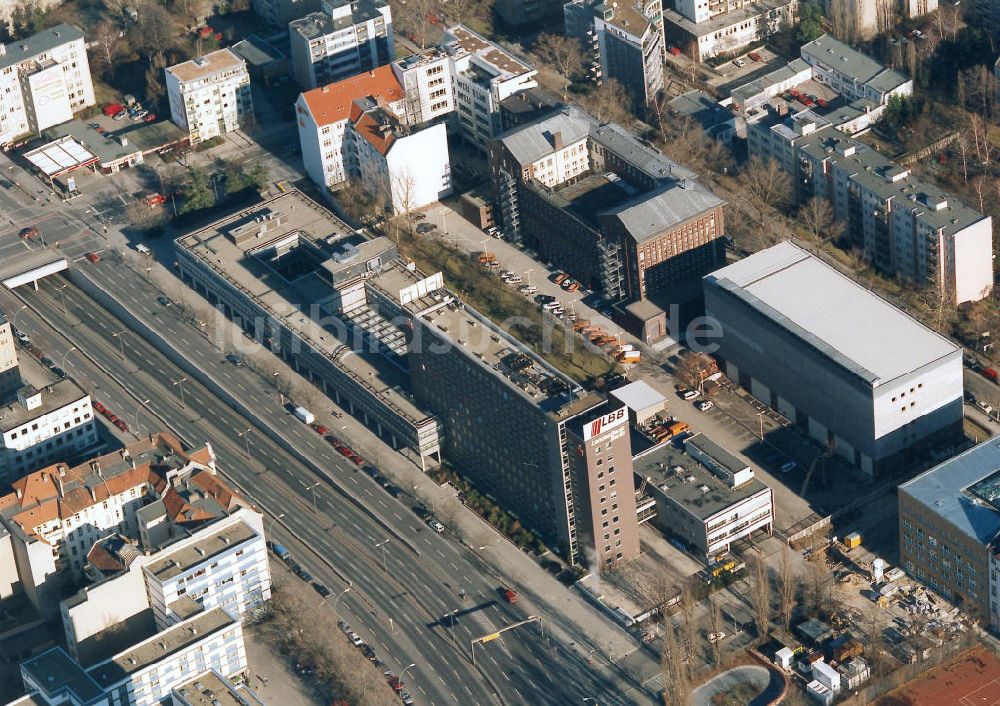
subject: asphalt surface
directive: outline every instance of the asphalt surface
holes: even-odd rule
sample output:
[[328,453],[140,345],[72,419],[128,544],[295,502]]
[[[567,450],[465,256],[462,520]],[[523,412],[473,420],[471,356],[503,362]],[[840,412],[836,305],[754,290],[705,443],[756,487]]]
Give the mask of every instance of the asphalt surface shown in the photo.
[[[318,514],[313,514],[313,494],[305,488],[316,481],[316,474],[258,431],[238,436],[254,425],[192,379],[176,384],[186,374],[136,335],[111,336],[126,327],[73,285],[59,293],[66,281],[55,277],[41,283],[38,293],[23,287],[19,293],[32,308],[17,313],[16,326],[27,331],[52,358],[66,356],[66,369],[131,425],[144,431],[160,426],[145,409],[151,410],[190,443],[212,442],[223,473],[273,517],[284,514],[279,525],[314,550],[316,558],[298,557],[335,595],[347,587],[321,559],[332,563],[353,585],[338,603],[338,616],[350,623],[396,673],[412,662],[418,665],[407,674],[408,687],[418,702],[476,704],[499,703],[575,703],[588,696],[610,704],[635,702],[618,694],[617,684],[590,668],[584,655],[527,625],[477,649],[476,668],[469,659],[469,641],[527,617],[518,608],[498,601],[497,584],[474,555],[449,538],[430,531],[405,503],[395,500],[306,427],[280,409],[274,391],[252,372],[226,363],[223,355],[155,299],[157,292],[122,265],[106,261],[80,264],[120,289],[120,298],[156,318],[160,329],[170,332],[171,340],[202,361],[204,367],[274,426],[282,427],[304,455],[363,498],[399,532],[419,547],[419,557],[396,540],[385,545],[385,560],[374,545],[387,537],[385,529],[325,482],[314,489]],[[122,394],[78,351],[82,350],[126,383],[131,395]],[[64,341],[32,314],[36,311],[69,339]],[[0,301],[9,312],[20,308],[5,292]]]

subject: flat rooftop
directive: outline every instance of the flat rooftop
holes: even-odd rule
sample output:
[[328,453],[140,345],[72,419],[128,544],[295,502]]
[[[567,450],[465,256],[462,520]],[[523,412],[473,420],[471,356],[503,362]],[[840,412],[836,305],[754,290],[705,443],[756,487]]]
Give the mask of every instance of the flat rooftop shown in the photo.
[[[405,391],[406,375],[378,353],[358,345],[348,333],[351,329],[339,309],[338,296],[331,283],[345,251],[352,248],[363,253],[375,241],[357,233],[332,213],[294,188],[175,240],[176,247],[188,253],[281,321],[298,336],[386,404],[414,423],[420,423],[432,417],[417,406]],[[280,245],[307,253],[297,260],[275,263],[259,255]],[[343,322],[344,326],[320,325],[314,317]],[[307,255],[321,262],[304,262]],[[266,229],[262,231],[263,219],[268,219]]]
[[178,144],[187,137],[187,133],[167,119],[152,122],[116,121],[102,113],[85,120],[73,120],[46,130],[46,134],[56,138],[70,137],[78,141],[97,156],[100,165],[107,165],[138,153],[146,154]]
[[510,53],[462,24],[458,24],[446,30],[444,42],[449,44],[449,38],[461,49],[477,56],[482,61],[495,69],[503,76],[512,77],[535,71],[532,67],[517,59]]
[[[251,702],[245,689],[238,689],[228,680],[213,671],[208,671],[181,685],[173,688],[188,706],[248,706]],[[255,698],[252,703],[258,703]]]
[[89,394],[70,378],[64,378],[37,390],[41,393],[41,405],[33,409],[28,409],[15,398],[0,407],[0,433],[4,433],[24,424],[29,421],[83,399]]
[[875,387],[884,384],[943,358],[961,354],[958,346],[924,326],[900,310],[801,248],[786,241],[707,275],[703,280],[706,290],[710,287],[721,289],[742,300],[773,322]]
[[558,197],[559,205],[594,228],[598,228],[598,214],[620,203],[636,193],[635,189],[612,174],[589,174],[574,182],[557,188],[550,193]]
[[[662,492],[701,520],[707,520],[730,507],[768,490],[768,486],[756,478],[733,488],[707,469],[697,460],[672,444],[665,443],[641,453],[633,459],[633,471],[639,479],[650,478],[652,483]],[[703,491],[702,487],[708,487],[707,492]]]
[[198,565],[209,561],[215,556],[256,537],[256,531],[244,522],[238,522],[199,539],[195,542],[175,551],[164,550],[165,556],[145,566],[144,570],[151,574],[161,581],[165,581],[185,572]]
[[663,12],[664,20],[682,29],[693,37],[702,37],[712,35],[725,30],[736,25],[740,25],[756,17],[767,14],[791,4],[791,0],[759,0],[731,12],[718,14],[706,20],[696,23],[672,8],[664,7]]
[[724,469],[735,474],[748,468],[749,463],[717,444],[700,432],[684,440],[685,447],[692,446],[715,461]]
[[212,635],[238,623],[221,608],[215,608],[196,617],[175,625],[145,641],[115,656],[88,669],[88,673],[98,685],[106,689],[115,685],[125,678],[200,642],[211,639]]
[[194,81],[215,75],[224,71],[241,67],[245,68],[245,61],[228,48],[223,48],[207,54],[169,67],[165,70],[182,82]]
[[[437,334],[480,362],[485,368],[506,381],[510,388],[558,418],[575,415],[604,400],[584,393],[577,383],[547,364],[522,343],[473,308],[465,304],[444,287],[440,273],[426,279],[424,275],[395,264],[370,280],[368,284],[402,305],[409,314],[435,330]],[[404,290],[411,291],[417,284],[429,281],[425,293],[402,303],[400,294]]]
[[62,690],[70,691],[85,705],[98,700],[105,694],[101,685],[85,671],[61,648],[55,647],[22,663],[21,670],[28,675],[44,690],[52,697]]
[[994,541],[1000,533],[1000,438],[994,438],[965,451],[924,472],[899,486],[899,490],[924,506],[929,513],[936,515],[948,522],[970,538],[984,544]]
[[638,380],[613,390],[609,394],[631,409],[641,411],[655,406],[666,407],[666,397],[643,380]]

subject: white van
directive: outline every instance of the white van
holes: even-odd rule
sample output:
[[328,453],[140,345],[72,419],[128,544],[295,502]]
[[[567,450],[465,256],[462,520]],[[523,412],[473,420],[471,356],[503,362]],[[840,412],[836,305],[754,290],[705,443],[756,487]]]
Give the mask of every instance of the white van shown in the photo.
[[136,251],[142,254],[150,254],[151,250],[144,244],[140,243],[135,246]]
[[306,424],[310,424],[314,422],[315,418],[313,414],[307,409],[300,406],[295,408],[294,413],[297,418],[301,421]]

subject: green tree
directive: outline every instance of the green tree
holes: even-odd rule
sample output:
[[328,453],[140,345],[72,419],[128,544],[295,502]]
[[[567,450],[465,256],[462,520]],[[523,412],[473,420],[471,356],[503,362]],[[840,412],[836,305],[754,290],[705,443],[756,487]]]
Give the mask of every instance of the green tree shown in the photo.
[[246,174],[247,184],[253,187],[259,191],[263,191],[268,188],[270,177],[268,170],[261,162],[256,162]]
[[804,44],[813,40],[820,36],[823,32],[821,23],[822,17],[822,10],[819,4],[815,2],[810,1],[803,3],[800,7],[800,20],[797,35],[797,39]]
[[181,186],[181,192],[183,196],[183,203],[180,209],[182,213],[208,208],[215,205],[214,192],[206,174],[200,169],[193,168],[189,171],[188,178]]

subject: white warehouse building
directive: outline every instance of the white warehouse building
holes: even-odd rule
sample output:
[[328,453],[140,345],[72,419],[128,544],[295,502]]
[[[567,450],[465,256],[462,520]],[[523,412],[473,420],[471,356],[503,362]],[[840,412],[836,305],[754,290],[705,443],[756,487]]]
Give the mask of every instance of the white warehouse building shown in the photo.
[[707,275],[703,281],[707,316],[715,321],[721,333],[716,354],[730,378],[809,433],[815,440],[869,474],[915,462],[924,454],[955,444],[962,439],[963,400],[962,349],[799,247],[786,241]]

